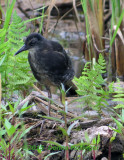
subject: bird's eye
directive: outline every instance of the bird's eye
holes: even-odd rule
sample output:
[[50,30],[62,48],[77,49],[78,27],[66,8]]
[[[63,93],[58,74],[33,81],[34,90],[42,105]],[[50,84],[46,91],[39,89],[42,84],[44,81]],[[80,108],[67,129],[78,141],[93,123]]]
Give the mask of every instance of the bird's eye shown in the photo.
[[30,46],[34,46],[35,43],[34,42],[30,42],[29,46],[30,44]]
[[34,39],[31,40],[33,41],[30,41],[29,45],[32,46],[34,46],[36,44],[36,40]]

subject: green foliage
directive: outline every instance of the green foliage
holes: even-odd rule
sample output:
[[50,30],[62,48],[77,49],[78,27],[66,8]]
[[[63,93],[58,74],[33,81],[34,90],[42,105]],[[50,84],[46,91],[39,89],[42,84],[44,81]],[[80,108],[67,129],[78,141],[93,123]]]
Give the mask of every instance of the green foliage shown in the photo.
[[[124,130],[123,123],[122,121],[122,123],[118,121],[118,120],[113,117],[112,118],[116,124],[118,128],[119,129],[115,129],[111,127],[114,131],[123,135]],[[120,118],[120,115],[119,116]]]
[[[112,46],[113,43],[117,34],[119,28],[121,24],[124,17],[124,10],[122,11],[117,24],[116,23],[117,26],[112,38],[110,42],[110,46]],[[112,14],[112,18],[113,22],[112,22],[114,26],[115,24],[113,23],[115,23],[113,19],[118,16]],[[112,13],[113,13],[113,12],[112,11]]]
[[106,98],[108,98],[109,92],[103,90],[102,85],[103,83],[104,85],[104,79],[102,77],[102,73],[105,73],[105,61],[101,53],[99,56],[98,64],[96,61],[95,63],[91,65],[90,69],[89,66],[90,62],[86,63],[86,64],[82,73],[82,76],[78,78],[75,77],[74,80],[78,88],[77,93],[81,96],[82,96],[79,101],[83,102],[82,105],[89,107],[90,107],[95,110],[99,111],[101,106],[105,106],[106,103],[107,105]]
[[61,123],[64,123],[64,121],[55,117],[51,117],[38,115],[40,117],[48,119],[55,121],[57,121]]
[[120,86],[120,82],[118,79],[118,86],[116,86],[114,91],[112,92],[114,93],[113,97],[114,97],[113,101],[117,101],[121,103],[117,104],[114,108],[115,109],[123,108],[124,110],[124,97],[123,99],[124,95],[124,88]]
[[115,112],[117,116],[119,119],[119,120],[116,118],[112,117],[112,118],[116,124],[117,125],[117,129],[115,129],[111,127],[115,132],[121,134],[124,138],[124,125],[123,127],[124,121],[124,89],[122,86],[121,88],[120,81],[118,78],[117,83],[118,83],[116,87],[112,87],[114,88],[112,92],[113,94],[114,92],[113,99],[114,97],[113,101],[117,101],[118,103],[114,108],[115,110],[119,109],[120,110],[120,114],[118,114]]
[[[88,48],[90,60],[91,60],[91,48],[92,44],[91,35],[90,37],[91,33],[90,28],[89,21],[87,13],[87,0],[81,0],[82,7],[84,12],[85,19],[86,31],[87,38]],[[91,6],[92,6],[94,5],[90,3]],[[91,2],[91,1],[90,0],[90,2]],[[93,7],[91,7],[91,8],[92,8]]]
[[[66,93],[63,85],[61,85],[61,95],[62,97],[61,100],[62,105],[63,103],[64,111],[57,111],[62,114],[64,118],[64,120],[59,120],[58,118],[54,117],[41,116],[41,117],[49,119],[55,121],[59,122],[63,125],[64,123],[64,127],[58,127],[59,131],[60,129],[62,133],[65,138],[65,145],[63,145],[57,142],[53,141],[42,141],[51,145],[48,146],[52,146],[50,148],[50,150],[59,151],[57,152],[51,153],[45,157],[45,159],[54,154],[58,154],[60,151],[65,150],[65,159],[69,160],[69,150],[76,150],[81,151],[82,156],[83,155],[88,152],[90,151],[94,151],[98,149],[98,146],[100,142],[100,135],[98,135],[98,137],[93,138],[93,139],[91,142],[89,136],[86,131],[85,134],[85,141],[84,143],[82,139],[81,142],[80,142],[76,144],[69,143],[69,137],[71,134],[73,128],[78,124],[78,120],[83,117],[77,117],[70,120],[69,121],[66,117],[67,113],[67,108],[66,110],[65,107],[66,104],[66,108],[68,107],[66,103],[66,99],[65,97]],[[104,61],[100,62],[101,63]],[[68,125],[69,124],[71,125]]]
[[[124,122],[124,110],[123,108],[120,115],[116,113],[119,119],[119,120],[116,118],[112,117],[113,121],[116,123],[117,127],[117,129],[111,127],[112,130],[116,132],[114,133],[119,133],[124,139],[124,124],[123,126]],[[116,134],[115,136],[114,135],[112,141],[114,138],[115,137],[116,137]]]
[[[33,76],[32,75],[29,71],[30,71],[30,67],[28,62],[27,59],[27,55],[29,55],[25,52],[17,56],[14,56],[14,54],[23,44],[23,37],[29,35],[30,31],[31,30],[26,31],[26,27],[24,24],[24,23],[21,18],[17,15],[16,10],[13,15],[12,23],[10,25],[6,32],[5,28],[1,29],[0,32],[1,32],[0,51],[1,55],[0,56],[0,70],[2,77],[2,84],[6,89],[9,88],[9,91],[20,90],[22,90],[26,88],[30,85],[31,85],[34,80]],[[6,36],[6,41],[4,42],[2,42],[2,37]]]
[[[17,111],[18,102],[17,102],[13,105],[9,103],[8,107],[11,109],[7,111],[6,106],[1,106],[1,111],[0,118],[2,126],[2,128],[0,125],[0,145],[1,159],[9,159],[7,160],[16,159],[29,159],[29,156],[34,154],[32,152],[28,150],[28,146],[26,146],[26,144],[24,149],[21,145],[19,149],[18,146],[19,144],[22,140],[31,129],[33,127],[30,127],[26,129],[22,120],[20,123],[13,125],[14,119],[15,118],[14,115],[18,113],[20,117],[24,112],[25,111]],[[27,104],[26,106],[22,106],[24,107],[28,109]],[[23,141],[25,145],[25,140],[23,140]]]
[[55,155],[59,153],[60,151],[52,153],[51,153],[46,156],[45,156],[44,160],[45,160],[49,159],[47,158],[53,155]]

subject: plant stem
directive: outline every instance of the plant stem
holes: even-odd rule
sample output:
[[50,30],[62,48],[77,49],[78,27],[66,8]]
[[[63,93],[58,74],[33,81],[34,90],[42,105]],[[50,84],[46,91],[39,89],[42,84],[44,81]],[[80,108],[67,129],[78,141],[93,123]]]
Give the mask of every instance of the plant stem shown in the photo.
[[11,160],[11,143],[10,145],[11,137],[9,140],[9,159],[7,160]]
[[95,150],[92,151],[93,156],[93,160],[95,160],[96,159],[95,154]]
[[[65,98],[66,96],[65,89],[63,87],[65,86],[62,86],[61,95],[61,101],[63,105],[64,109],[64,113],[65,111],[64,116],[65,127],[66,133],[67,133],[68,128],[67,125],[67,120],[66,113],[67,115],[66,110],[66,102]],[[65,136],[66,140],[66,144],[65,155],[65,159],[68,160],[69,160],[69,149],[68,142],[69,142],[68,138],[68,134],[66,134],[66,137]]]
[[83,160],[82,149],[81,151],[81,160]]
[[111,160],[111,142],[109,142],[109,146],[108,155],[108,160]]
[[[66,143],[67,151],[66,149],[65,159],[68,160],[69,160],[69,152],[68,141],[69,143],[68,139],[68,135],[66,135]],[[66,114],[64,114],[65,127],[66,132],[67,130],[67,121]],[[64,112],[65,110],[65,104],[64,106]]]

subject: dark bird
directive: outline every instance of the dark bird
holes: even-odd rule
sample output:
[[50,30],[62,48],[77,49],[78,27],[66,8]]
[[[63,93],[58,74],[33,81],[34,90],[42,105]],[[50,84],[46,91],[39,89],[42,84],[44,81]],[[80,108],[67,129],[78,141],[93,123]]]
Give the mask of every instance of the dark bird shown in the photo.
[[[51,98],[51,94],[50,87],[52,85],[59,87],[60,87],[61,83],[64,84],[73,79],[74,75],[74,71],[72,67],[72,64],[70,58],[67,54],[66,52],[60,44],[54,41],[48,40],[44,38],[41,34],[37,33],[32,33],[26,38],[25,43],[15,54],[16,55],[23,51],[28,50],[29,50],[28,59],[30,66],[34,76],[38,81],[41,84],[45,85],[46,88],[48,92],[48,98]],[[49,104],[48,114],[50,117],[50,107],[51,105],[49,100]]]

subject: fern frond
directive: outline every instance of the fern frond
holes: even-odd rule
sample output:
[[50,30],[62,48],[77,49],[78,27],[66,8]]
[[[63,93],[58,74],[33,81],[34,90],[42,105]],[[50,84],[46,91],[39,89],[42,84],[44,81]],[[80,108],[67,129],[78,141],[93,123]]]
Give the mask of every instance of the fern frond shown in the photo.
[[[34,78],[31,72],[30,73],[30,68],[29,64],[27,60],[27,52],[24,53],[16,57],[13,56],[16,51],[23,45],[23,37],[29,36],[30,30],[26,31],[26,26],[24,25],[24,21],[17,15],[16,10],[13,15],[12,23],[10,24],[8,29],[7,31],[4,29],[0,29],[0,37],[5,36],[6,33],[6,39],[7,41],[3,43],[4,42],[0,41],[0,53],[1,53],[5,52],[6,56],[5,60],[4,58],[3,60],[4,54],[0,56],[0,61],[2,62],[2,66],[0,67],[0,71],[2,75],[2,80],[3,86],[4,86],[8,87],[10,91],[12,91],[26,87],[27,88],[34,80]],[[4,60],[3,62],[1,61]]]
[[85,107],[86,106],[91,107],[91,108],[99,111],[100,110],[100,106],[104,106],[106,101],[105,97],[106,98],[108,98],[106,94],[105,93],[102,88],[102,84],[104,84],[104,79],[103,79],[101,74],[105,72],[105,61],[102,55],[100,54],[98,62],[99,63],[95,62],[95,64],[91,65],[91,69],[89,66],[89,63],[86,64],[83,70],[82,75],[82,76],[78,78],[74,78],[74,80],[78,88],[77,93],[82,96],[83,96],[80,101],[82,100]]

